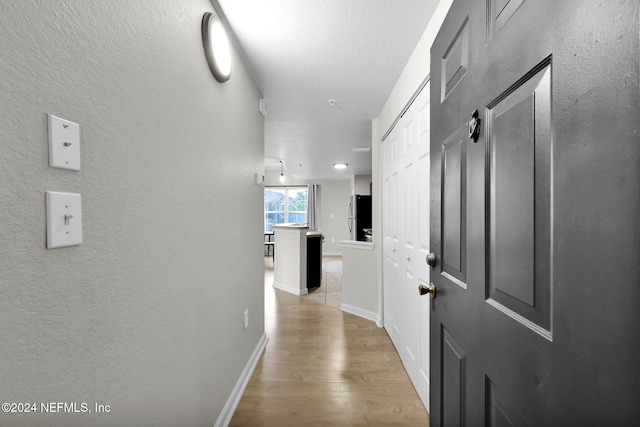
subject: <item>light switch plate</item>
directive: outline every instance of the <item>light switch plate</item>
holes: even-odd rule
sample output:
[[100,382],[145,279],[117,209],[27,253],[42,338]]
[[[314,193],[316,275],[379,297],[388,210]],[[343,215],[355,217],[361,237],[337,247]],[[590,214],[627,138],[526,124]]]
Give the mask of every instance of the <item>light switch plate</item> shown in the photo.
[[47,226],[47,249],[71,246],[82,245],[82,221],[81,194],[73,193],[67,193],[47,191],[46,196]]
[[80,170],[80,148],[79,125],[64,119],[48,114],[48,121],[49,157],[49,167],[78,171]]

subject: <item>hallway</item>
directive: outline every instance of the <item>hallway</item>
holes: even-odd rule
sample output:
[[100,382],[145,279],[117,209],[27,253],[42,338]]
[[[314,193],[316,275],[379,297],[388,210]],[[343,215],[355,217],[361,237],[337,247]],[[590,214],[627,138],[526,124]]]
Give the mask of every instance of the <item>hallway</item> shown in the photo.
[[231,422],[232,426],[429,426],[428,415],[419,399],[385,330],[379,328],[372,322],[343,312],[336,308],[309,299],[296,296],[272,288],[273,272],[270,261],[265,260],[265,328],[269,341],[245,391]]

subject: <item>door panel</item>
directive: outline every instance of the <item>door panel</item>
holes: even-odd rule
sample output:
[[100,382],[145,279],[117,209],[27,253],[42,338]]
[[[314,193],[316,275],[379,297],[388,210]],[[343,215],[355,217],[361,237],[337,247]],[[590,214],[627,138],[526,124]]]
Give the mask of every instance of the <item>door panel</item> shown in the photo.
[[421,158],[430,152],[430,80],[422,90],[414,102],[417,127],[417,139],[418,137],[416,152],[416,157]]
[[442,95],[441,99],[443,100],[451,93],[458,83],[463,79],[466,74],[468,69],[469,47],[469,35],[468,20],[465,18],[462,22],[460,28],[451,41],[449,47],[442,57],[442,77],[441,79]]
[[415,123],[412,114],[405,119],[402,123],[403,131],[403,153],[402,157],[406,160],[413,158],[413,153],[415,146],[416,134]]
[[397,156],[394,152],[398,144],[398,139],[396,135],[391,135],[383,144],[386,159],[388,160],[383,171],[384,176],[383,197],[383,208],[384,212],[383,225],[383,253],[384,259],[383,274],[384,280],[383,307],[385,327],[393,341],[398,341],[401,329],[400,304],[401,282],[399,264],[397,260],[398,228],[398,177],[395,160]]
[[403,334],[400,346],[399,353],[410,378],[415,382],[417,371],[417,350],[416,346],[417,340],[417,304],[418,300],[417,295],[417,279],[414,273],[405,267],[401,283],[402,289],[402,297],[401,304],[402,310],[401,314],[403,322]]
[[498,389],[487,375],[486,380],[486,390],[487,412],[485,425],[489,427],[511,427],[522,426],[526,427],[531,425],[522,417],[520,413]]
[[401,241],[404,248],[404,258],[406,259],[414,248],[414,243],[417,236],[415,232],[415,225],[414,220],[416,215],[415,208],[415,178],[414,174],[415,170],[413,161],[409,161],[402,165],[399,194],[401,220],[399,226],[399,232]]
[[449,332],[443,326],[441,334],[441,346],[442,350],[441,367],[440,371],[442,376],[441,380],[442,388],[440,425],[455,426],[460,426],[462,427],[466,425],[466,406],[467,386],[466,381],[467,377],[466,372],[466,357],[465,352]]
[[489,220],[486,239],[488,243],[488,302],[512,318],[551,339],[551,212],[551,192],[552,188],[551,165],[551,58],[547,58],[527,74],[487,107],[486,117],[487,127],[487,148],[489,155],[489,181],[487,211],[486,216]]
[[466,289],[465,276],[466,262],[466,162],[467,130],[465,126],[456,131],[451,137],[447,138],[442,145],[442,187],[441,191],[442,197],[442,253],[443,271],[455,282]]
[[507,22],[515,13],[524,0],[492,0],[488,2],[489,11],[488,14],[488,34],[489,38],[492,38],[494,34],[497,34]]
[[[640,39],[638,1],[602,2],[567,0],[556,2],[549,0],[455,0],[431,48],[431,116],[431,171],[431,250],[438,261],[431,275],[438,297],[431,301],[431,426],[448,425],[640,425],[640,268],[640,147],[638,143]],[[468,137],[472,111],[478,110],[481,130],[476,142]]]

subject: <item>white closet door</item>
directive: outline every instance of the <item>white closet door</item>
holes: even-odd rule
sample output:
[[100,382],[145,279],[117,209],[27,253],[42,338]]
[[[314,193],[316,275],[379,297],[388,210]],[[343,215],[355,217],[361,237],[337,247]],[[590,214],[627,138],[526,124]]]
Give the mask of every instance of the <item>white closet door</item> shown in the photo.
[[429,251],[429,85],[426,86],[383,143],[382,175],[383,179],[383,276],[385,327],[396,347],[410,378],[427,408],[429,400],[429,298],[418,294],[419,284],[428,285],[430,271],[425,259]]

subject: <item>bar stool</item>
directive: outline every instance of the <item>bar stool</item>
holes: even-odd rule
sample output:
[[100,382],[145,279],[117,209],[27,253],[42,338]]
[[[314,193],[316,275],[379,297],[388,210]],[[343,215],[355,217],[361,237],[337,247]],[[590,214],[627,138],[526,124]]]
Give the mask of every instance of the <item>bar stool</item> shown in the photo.
[[270,254],[273,258],[275,255],[275,242],[271,240],[273,236],[273,232],[265,232],[265,239],[264,243],[265,247],[267,250],[267,256],[270,256]]

